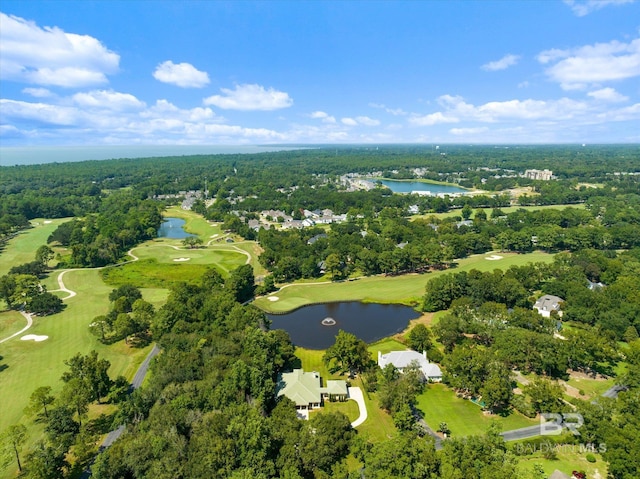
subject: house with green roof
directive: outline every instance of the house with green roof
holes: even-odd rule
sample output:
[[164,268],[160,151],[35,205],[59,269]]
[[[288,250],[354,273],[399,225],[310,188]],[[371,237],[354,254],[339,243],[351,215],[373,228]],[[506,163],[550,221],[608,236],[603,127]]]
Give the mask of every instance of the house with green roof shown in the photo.
[[346,401],[348,398],[348,390],[346,381],[342,380],[330,380],[326,381],[326,386],[322,387],[322,380],[318,372],[306,372],[302,369],[296,369],[291,372],[281,374],[278,379],[277,390],[277,397],[285,396],[292,400],[296,405],[296,409],[303,410],[308,410],[318,408],[322,406],[324,400],[335,401]]

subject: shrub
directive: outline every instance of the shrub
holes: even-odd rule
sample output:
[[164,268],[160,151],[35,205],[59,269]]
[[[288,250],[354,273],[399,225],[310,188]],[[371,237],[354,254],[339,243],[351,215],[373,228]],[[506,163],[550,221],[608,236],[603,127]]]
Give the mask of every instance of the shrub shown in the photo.
[[587,454],[586,455],[586,460],[591,463],[595,463],[596,462],[596,458],[593,454],[589,453]]

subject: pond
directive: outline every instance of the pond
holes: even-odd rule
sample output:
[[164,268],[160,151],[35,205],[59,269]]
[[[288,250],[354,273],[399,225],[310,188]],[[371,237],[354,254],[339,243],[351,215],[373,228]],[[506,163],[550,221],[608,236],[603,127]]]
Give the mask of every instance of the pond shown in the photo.
[[400,332],[406,328],[410,320],[419,317],[419,313],[407,306],[400,305],[352,302],[336,302],[306,306],[289,313],[280,315],[266,314],[272,322],[271,329],[283,329],[288,332],[294,344],[303,348],[319,350],[325,349],[334,344],[336,335],[340,329],[353,334],[367,343],[371,343]]
[[158,237],[162,238],[179,239],[183,239],[194,235],[188,233],[184,231],[183,227],[185,223],[185,220],[178,218],[166,217],[158,230]]
[[382,184],[390,189],[395,193],[410,193],[413,191],[419,191],[428,192],[432,195],[443,194],[463,194],[469,192],[462,188],[455,186],[422,182],[408,181],[384,180],[379,180]]

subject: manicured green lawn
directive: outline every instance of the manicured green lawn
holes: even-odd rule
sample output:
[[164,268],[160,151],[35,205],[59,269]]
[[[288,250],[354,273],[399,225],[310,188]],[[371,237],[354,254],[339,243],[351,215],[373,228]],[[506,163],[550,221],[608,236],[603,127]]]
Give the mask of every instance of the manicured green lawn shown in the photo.
[[353,383],[354,386],[359,386],[363,392],[368,415],[367,420],[357,428],[358,432],[363,435],[371,441],[376,443],[386,441],[392,439],[397,436],[398,432],[394,424],[391,416],[380,407],[376,393],[367,393],[360,379],[356,379]]
[[483,434],[493,421],[498,421],[504,431],[535,425],[537,421],[525,417],[515,412],[506,417],[485,414],[479,406],[468,400],[458,398],[454,392],[443,384],[430,384],[425,392],[418,397],[418,407],[424,414],[424,419],[433,430],[437,430],[441,422],[446,422],[454,437]]
[[579,378],[571,378],[568,382],[569,385],[574,387],[579,390],[582,390],[585,394],[585,398],[592,398],[600,395],[616,383],[616,379],[612,377],[605,380],[598,380]]
[[[70,220],[72,218],[52,219],[54,220],[35,219],[31,221],[33,228],[21,231],[18,235],[11,239],[0,251],[0,276],[7,274],[11,267],[30,262],[35,260],[35,253],[39,246],[45,245],[48,237],[60,224]],[[51,264],[56,263],[53,260]]]
[[[25,327],[27,323],[25,318],[21,314],[16,311],[11,310],[8,310],[0,312],[0,340],[13,334]],[[2,349],[2,345],[0,345],[0,350]]]
[[140,288],[141,292],[143,296],[143,299],[151,303],[157,309],[166,303],[169,295],[169,290],[162,288]]
[[208,268],[214,266],[225,278],[229,272],[246,263],[248,257],[238,251],[206,248],[188,249],[176,249],[170,245],[154,241],[150,241],[132,250],[132,253],[140,259],[120,266],[101,270],[101,275],[105,282],[114,287],[127,283],[143,288],[167,288],[172,284],[179,282],[190,282],[197,281]]
[[316,414],[320,412],[342,412],[348,417],[351,422],[355,421],[359,416],[359,408],[357,403],[352,400],[348,400],[343,402],[333,401],[333,402],[325,400],[323,408],[311,411],[311,417]]
[[[270,295],[278,297],[278,301],[269,301],[267,297],[258,298],[253,302],[256,306],[268,312],[279,312],[288,311],[304,305],[329,301],[356,300],[372,302],[418,304],[424,294],[426,284],[430,279],[442,274],[453,272],[468,271],[474,268],[481,271],[491,271],[495,269],[506,269],[513,265],[522,265],[532,262],[549,262],[553,261],[553,255],[541,252],[536,252],[527,254],[501,253],[497,252],[471,256],[457,261],[456,267],[443,271],[437,271],[424,274],[414,274],[392,277],[377,276],[367,277],[345,282],[291,284]],[[501,256],[501,259],[491,261],[486,259],[494,254]]]
[[589,463],[586,459],[587,452],[581,452],[578,445],[560,445],[558,455],[556,460],[545,459],[540,451],[533,454],[519,457],[518,470],[525,474],[531,472],[535,463],[540,464],[548,477],[557,469],[570,476],[573,470],[585,471],[588,478],[595,478],[598,472],[601,478],[606,478],[608,469],[607,463],[602,458],[600,454],[592,453],[596,458],[596,463]]
[[306,371],[315,371],[319,373],[323,381],[330,379],[345,379],[345,375],[331,375],[328,371],[322,360],[325,350],[313,350],[297,347],[296,346],[295,353],[296,357],[300,359],[302,369]]
[[368,348],[374,360],[377,361],[377,355],[379,351],[383,354],[386,354],[392,351],[402,351],[408,349],[405,345],[394,339],[387,338],[374,343],[369,345]]

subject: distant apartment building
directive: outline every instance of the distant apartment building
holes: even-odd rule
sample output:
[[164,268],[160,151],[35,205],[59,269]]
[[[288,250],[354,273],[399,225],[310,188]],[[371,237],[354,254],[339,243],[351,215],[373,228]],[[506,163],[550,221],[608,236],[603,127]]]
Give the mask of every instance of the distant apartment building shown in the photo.
[[524,172],[524,177],[534,180],[542,180],[547,181],[553,179],[553,171],[546,169],[543,170],[531,169]]

